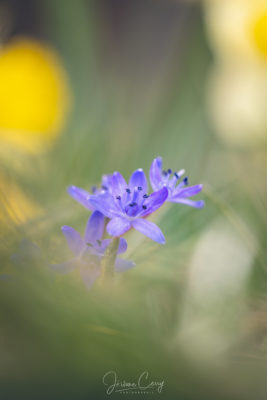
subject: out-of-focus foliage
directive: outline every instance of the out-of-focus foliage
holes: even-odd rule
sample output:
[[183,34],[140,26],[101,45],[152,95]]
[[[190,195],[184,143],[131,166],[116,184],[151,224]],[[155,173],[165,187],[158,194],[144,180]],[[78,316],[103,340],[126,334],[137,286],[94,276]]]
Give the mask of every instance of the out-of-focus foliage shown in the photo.
[[[68,74],[73,96],[73,112],[61,135],[52,132],[52,116],[46,124],[40,115],[52,105],[42,96],[43,108],[34,104],[32,110],[22,105],[32,129],[25,137],[33,148],[37,120],[42,142],[51,146],[41,146],[43,152],[20,152],[10,143],[8,152],[1,151],[1,208],[5,217],[1,220],[0,309],[0,366],[1,394],[3,398],[102,399],[107,395],[101,378],[109,370],[117,371],[120,380],[134,381],[146,369],[151,379],[166,381],[161,399],[204,400],[226,399],[245,400],[266,398],[267,321],[266,292],[266,186],[263,179],[266,166],[266,147],[250,146],[255,137],[264,138],[264,134],[244,121],[257,111],[262,116],[264,106],[257,96],[262,96],[260,69],[265,75],[265,60],[261,50],[256,52],[262,27],[260,22],[254,33],[258,38],[253,51],[242,51],[232,63],[234,33],[229,31],[232,41],[224,45],[216,38],[219,31],[226,42],[227,33],[223,29],[228,18],[210,11],[230,6],[230,1],[215,1],[205,4],[205,19],[202,13],[202,3],[171,0],[89,0],[31,2],[32,14],[41,25],[38,34],[57,51]],[[201,210],[170,204],[153,215],[152,220],[160,225],[167,241],[163,247],[131,230],[125,236],[129,246],[125,257],[136,262],[134,269],[117,275],[108,289],[99,282],[90,291],[86,289],[77,270],[65,275],[56,274],[48,264],[66,261],[71,255],[60,229],[61,225],[69,225],[82,232],[89,215],[88,211],[67,195],[66,186],[72,184],[90,191],[91,185],[99,183],[102,174],[119,170],[127,178],[135,168],[141,167],[147,172],[153,158],[162,154],[166,168],[187,170],[191,185],[203,182],[206,206]],[[214,125],[209,124],[205,109],[206,85],[215,63],[216,80],[221,69],[232,77],[233,67],[237,78],[221,85],[230,100],[215,106],[226,115],[216,130],[227,134],[237,146],[227,146],[213,133]],[[225,109],[232,99],[233,89],[237,106],[240,93],[248,111],[243,119],[227,116]],[[257,108],[247,94],[246,84],[258,99]],[[231,7],[247,7],[249,3],[233,1]],[[22,97],[35,88],[32,84],[22,89]],[[55,67],[53,60],[47,67],[50,79]],[[67,98],[62,97],[59,110],[63,110]],[[26,2],[14,2],[19,7],[27,7]],[[238,126],[231,134],[230,123]],[[237,31],[241,25],[236,22],[232,24]],[[59,87],[64,81],[64,72],[58,83]],[[8,82],[1,76],[5,89]],[[14,70],[21,71],[16,62]],[[241,87],[237,94],[235,84]]]
[[34,219],[36,216],[41,214],[41,209],[33,200],[29,199],[20,187],[16,183],[9,180],[3,174],[0,178],[0,228],[1,226],[0,233],[1,237],[5,233],[10,230],[12,224],[22,224],[30,219]]

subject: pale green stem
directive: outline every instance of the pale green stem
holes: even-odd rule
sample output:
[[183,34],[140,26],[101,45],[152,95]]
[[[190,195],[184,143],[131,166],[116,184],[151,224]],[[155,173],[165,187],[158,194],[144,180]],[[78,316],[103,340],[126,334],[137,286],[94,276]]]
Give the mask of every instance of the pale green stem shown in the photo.
[[102,260],[102,269],[100,281],[102,282],[106,281],[110,281],[112,279],[114,272],[115,264],[120,238],[115,237],[117,238],[113,238],[110,244],[106,250],[105,254]]

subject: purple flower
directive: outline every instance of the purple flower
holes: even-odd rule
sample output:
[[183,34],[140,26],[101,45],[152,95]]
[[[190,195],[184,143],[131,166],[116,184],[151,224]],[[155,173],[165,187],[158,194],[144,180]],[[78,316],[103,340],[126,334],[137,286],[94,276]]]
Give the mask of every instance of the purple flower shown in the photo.
[[102,194],[108,192],[110,192],[111,188],[111,175],[103,175],[101,184],[100,188],[94,186],[91,188],[92,194],[84,189],[72,185],[68,187],[67,191],[68,191],[69,195],[81,204],[86,208],[92,211],[94,210],[93,208],[88,201],[88,198],[93,194],[94,195]]
[[162,169],[162,157],[158,157],[153,160],[151,165],[150,172],[150,180],[153,190],[159,190],[165,186],[168,190],[168,196],[167,201],[172,202],[178,203],[182,203],[196,208],[202,208],[205,204],[203,200],[195,201],[187,198],[193,196],[202,190],[202,184],[192,186],[188,186],[188,179],[186,176],[181,182],[181,178],[184,174],[185,170],[181,170],[173,173],[171,169],[165,170]]
[[[102,239],[104,231],[104,215],[98,211],[94,211],[88,221],[83,239],[81,236],[75,229],[69,226],[63,226],[62,231],[67,241],[68,245],[74,256],[74,258],[69,261],[59,264],[53,264],[52,267],[56,272],[66,273],[71,271],[77,267],[79,267],[82,279],[89,290],[95,281],[101,274],[101,261],[107,248],[109,245],[112,239]],[[115,272],[121,272],[127,270],[135,265],[132,261],[124,260],[116,257],[115,266]],[[121,237],[117,253],[119,254],[124,253],[127,249],[127,243],[125,239]]]
[[168,190],[164,187],[157,191],[149,195],[147,194],[148,188],[146,177],[142,169],[137,169],[131,176],[128,185],[120,172],[114,172],[111,179],[111,190],[102,194],[90,196],[89,201],[92,207],[102,213],[107,217],[111,219],[107,225],[107,232],[113,236],[121,236],[132,227],[160,244],[165,244],[165,239],[160,229],[153,223],[144,218],[155,211],[164,203],[168,196]]

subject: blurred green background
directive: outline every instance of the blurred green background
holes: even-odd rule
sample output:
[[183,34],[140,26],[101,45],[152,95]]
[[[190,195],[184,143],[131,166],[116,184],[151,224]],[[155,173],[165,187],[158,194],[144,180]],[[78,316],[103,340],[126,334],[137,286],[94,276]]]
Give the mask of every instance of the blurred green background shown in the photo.
[[[245,107],[237,110],[233,126],[227,108],[228,100],[213,89],[215,72],[234,64],[236,75],[242,74],[244,65],[251,65],[250,73],[263,83],[267,73],[264,57],[239,55],[240,66],[231,53],[220,55],[220,41],[215,41],[211,27],[221,15],[212,11],[212,2],[189,2],[176,0],[73,0],[19,1],[0,1],[0,82],[2,89],[0,96],[0,180],[1,243],[0,308],[0,397],[4,399],[32,398],[37,399],[108,399],[102,377],[109,370],[117,371],[119,379],[134,382],[144,370],[152,380],[165,382],[162,394],[124,394],[125,397],[154,396],[164,399],[265,399],[267,394],[266,336],[267,332],[266,273],[266,127],[263,118],[254,126]],[[155,217],[166,237],[167,245],[161,246],[132,231],[126,234],[129,247],[126,256],[136,262],[136,267],[116,277],[112,292],[106,292],[97,283],[89,293],[76,272],[60,276],[50,270],[45,263],[66,261],[70,254],[60,229],[61,225],[70,225],[83,232],[89,213],[67,195],[66,186],[73,184],[87,189],[99,182],[102,174],[118,170],[127,178],[134,169],[141,167],[148,172],[152,159],[160,154],[166,166],[175,169],[185,168],[191,184],[203,183],[204,210],[192,209],[183,205],[170,205]],[[40,254],[27,253],[25,238],[39,246]],[[256,0],[256,12],[267,16],[265,2]],[[29,54],[31,67],[16,80]],[[240,82],[240,98],[252,99]],[[20,37],[24,37],[18,48],[8,46]],[[20,254],[20,262],[10,262],[13,254]],[[257,33],[264,35],[264,28],[256,22]],[[36,91],[47,89],[37,102]],[[241,6],[237,0],[228,1],[228,5]],[[26,47],[34,38],[36,49]],[[251,108],[260,103],[253,96]],[[55,56],[46,58],[49,47]],[[266,83],[260,84],[259,99]],[[38,65],[35,56],[39,51],[41,60]],[[111,397],[120,399],[121,394],[111,393]],[[238,89],[229,84],[236,96]],[[242,138],[243,126],[249,127]]]

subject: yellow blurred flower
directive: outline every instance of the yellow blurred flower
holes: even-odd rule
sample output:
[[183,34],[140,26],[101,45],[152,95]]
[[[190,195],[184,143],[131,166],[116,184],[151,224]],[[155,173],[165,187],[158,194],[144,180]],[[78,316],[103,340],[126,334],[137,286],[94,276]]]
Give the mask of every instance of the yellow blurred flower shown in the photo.
[[267,141],[267,0],[205,0],[205,14],[208,37],[213,48],[216,60],[209,82],[208,103],[212,121],[216,131],[224,141],[232,145],[243,146],[259,145]]
[[46,46],[37,41],[27,38],[17,38],[5,46],[0,51],[0,142],[5,142],[9,145],[30,151],[39,150],[53,142],[60,132],[63,126],[69,105],[69,90],[65,72],[61,65],[56,53]]
[[267,142],[267,75],[265,70],[257,68],[257,70],[249,65],[240,67],[230,64],[224,65],[216,66],[210,76],[208,88],[208,107],[210,111],[210,116],[214,127],[222,140],[231,145],[245,147],[250,147],[262,143]]
[[267,62],[267,0],[205,0],[205,10],[206,24],[209,38],[214,50],[219,57],[230,57],[232,61],[235,60],[239,62],[252,60],[252,62]]

